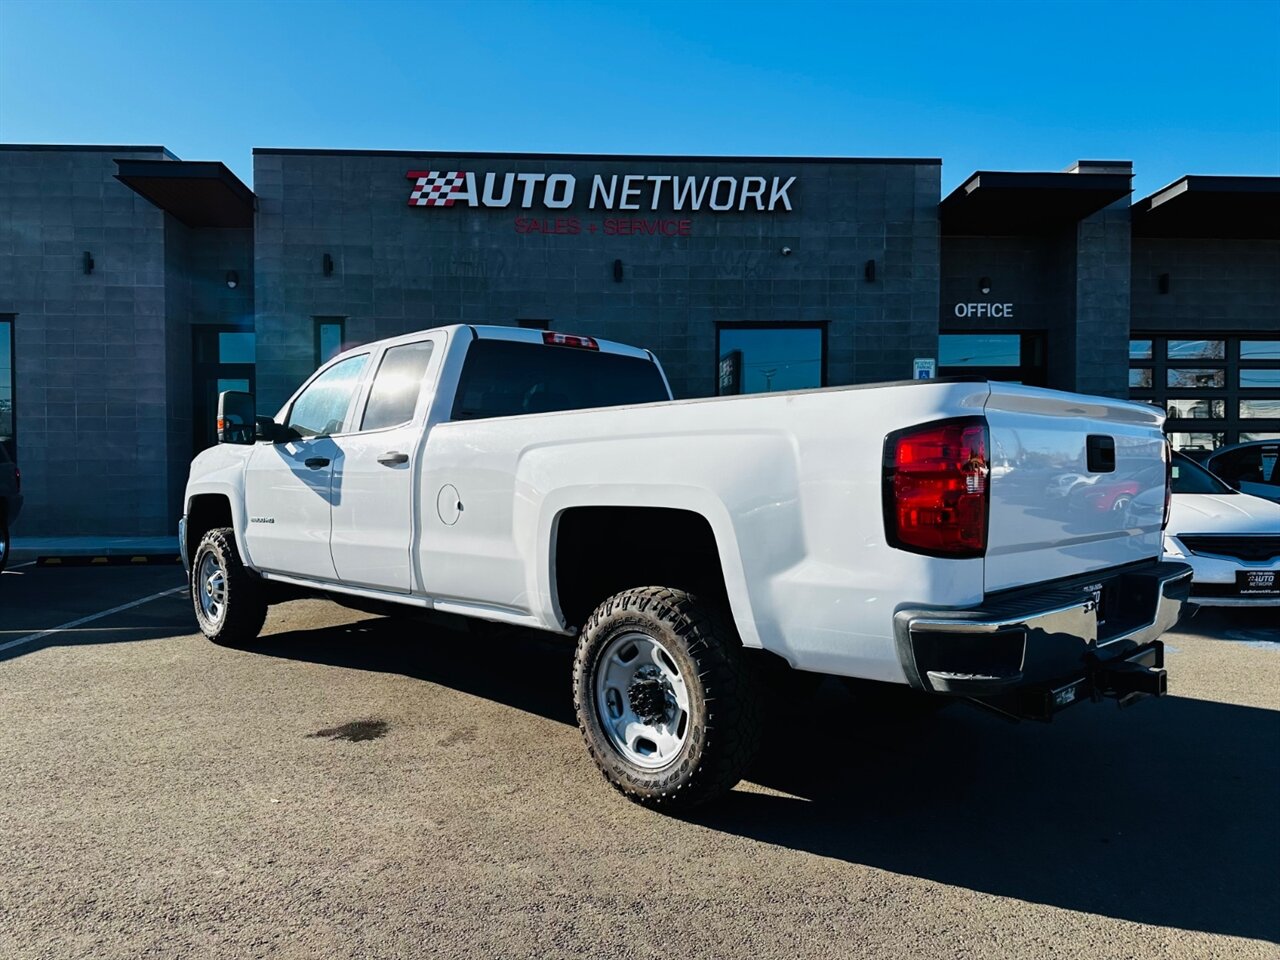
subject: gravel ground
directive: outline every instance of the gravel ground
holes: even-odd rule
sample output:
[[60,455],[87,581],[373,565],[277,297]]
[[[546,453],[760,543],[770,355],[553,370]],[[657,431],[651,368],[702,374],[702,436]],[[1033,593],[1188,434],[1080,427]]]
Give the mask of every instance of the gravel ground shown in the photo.
[[[399,622],[350,612],[318,600],[274,607],[263,642],[250,652],[218,648],[197,635],[184,597],[173,594],[0,654],[0,958],[75,958],[692,957],[696,958],[1280,957],[1280,617],[1203,612],[1168,637],[1171,696],[1120,712],[1112,703],[1075,707],[1049,725],[1013,724],[962,706],[907,725],[862,713],[834,682],[808,704],[780,705],[795,721],[773,740],[760,768],[721,805],[681,821],[631,805],[609,790],[590,763],[571,715],[570,650],[562,641],[517,632],[483,638],[461,626]],[[175,569],[56,569],[25,567],[0,577],[0,643],[180,585]]]

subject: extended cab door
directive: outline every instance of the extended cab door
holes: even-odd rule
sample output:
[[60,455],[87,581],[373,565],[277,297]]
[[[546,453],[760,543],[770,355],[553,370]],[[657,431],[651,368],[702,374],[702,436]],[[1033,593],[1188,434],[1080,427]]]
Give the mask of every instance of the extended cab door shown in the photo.
[[253,565],[262,570],[312,579],[338,579],[329,550],[333,465],[340,452],[333,436],[345,430],[370,356],[366,353],[340,359],[323,369],[299,393],[285,412],[284,423],[294,439],[275,443],[257,443],[246,466],[245,497],[248,520],[245,538]]
[[[402,593],[412,591],[411,547],[420,519],[414,503],[424,428],[445,343],[445,334],[440,332],[390,344],[378,355],[352,430],[334,440],[337,447],[333,481],[331,553],[338,578],[346,583]],[[435,509],[433,502],[419,509]]]

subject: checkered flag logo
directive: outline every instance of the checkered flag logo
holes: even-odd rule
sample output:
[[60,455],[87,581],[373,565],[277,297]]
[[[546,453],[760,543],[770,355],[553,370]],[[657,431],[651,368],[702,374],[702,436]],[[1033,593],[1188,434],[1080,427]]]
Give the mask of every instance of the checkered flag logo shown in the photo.
[[411,171],[406,176],[416,181],[408,202],[409,206],[438,206],[449,207],[453,206],[457,198],[466,195],[464,187],[467,174],[463,172]]

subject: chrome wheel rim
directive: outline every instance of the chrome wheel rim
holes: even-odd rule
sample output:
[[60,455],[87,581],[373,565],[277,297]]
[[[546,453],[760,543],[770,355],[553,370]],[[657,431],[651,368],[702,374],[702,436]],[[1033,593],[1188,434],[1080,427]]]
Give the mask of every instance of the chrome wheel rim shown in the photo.
[[202,556],[193,582],[193,586],[204,617],[213,624],[219,623],[225,614],[226,606],[226,571],[214,553],[210,551]]
[[602,727],[612,746],[629,762],[646,769],[659,769],[675,761],[684,746],[689,727],[689,696],[685,680],[670,653],[659,641],[645,633],[629,632],[610,640],[597,663],[595,686],[596,709]]

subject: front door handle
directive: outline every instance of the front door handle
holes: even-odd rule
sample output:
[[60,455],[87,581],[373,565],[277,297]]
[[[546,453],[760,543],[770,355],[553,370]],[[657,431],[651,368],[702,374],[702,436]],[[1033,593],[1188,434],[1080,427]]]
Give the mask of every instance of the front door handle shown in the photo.
[[331,463],[330,458],[322,457],[311,457],[304,460],[304,465],[311,469],[319,469],[327,466]]
[[378,457],[378,462],[389,466],[407,463],[409,458],[407,454],[395,451],[389,451]]

